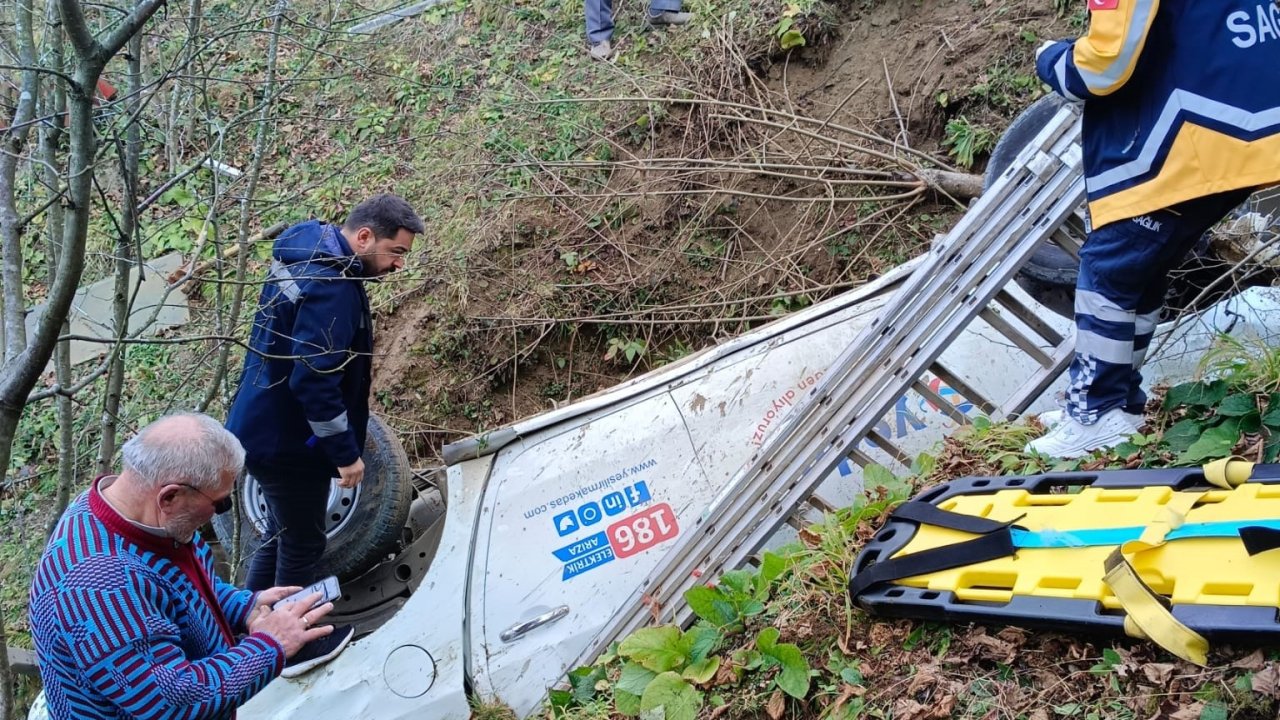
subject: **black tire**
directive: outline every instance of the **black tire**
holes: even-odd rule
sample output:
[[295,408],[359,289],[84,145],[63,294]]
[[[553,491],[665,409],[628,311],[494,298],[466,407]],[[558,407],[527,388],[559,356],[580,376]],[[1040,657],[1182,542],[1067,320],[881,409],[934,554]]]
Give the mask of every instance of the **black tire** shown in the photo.
[[[1016,117],[999,139],[990,156],[984,176],[984,187],[990,187],[995,181],[1015,160],[1022,149],[1029,145],[1065,103],[1061,97],[1050,94],[1040,98]],[[1054,242],[1045,241],[1034,252],[1019,273],[1031,281],[1029,285],[1045,293],[1062,293],[1062,289],[1069,289],[1068,295],[1073,297],[1078,271],[1078,262]]]
[[[378,417],[370,416],[364,453],[365,477],[355,492],[342,492],[334,482],[331,493],[328,542],[316,577],[332,574],[344,579],[357,576],[399,549],[413,496],[412,472],[404,449],[392,430]],[[214,516],[212,526],[230,560],[236,516],[241,520],[239,559],[233,574],[237,581],[243,579],[251,557],[263,541],[265,505],[255,490],[253,477],[246,475],[237,486],[238,512]]]

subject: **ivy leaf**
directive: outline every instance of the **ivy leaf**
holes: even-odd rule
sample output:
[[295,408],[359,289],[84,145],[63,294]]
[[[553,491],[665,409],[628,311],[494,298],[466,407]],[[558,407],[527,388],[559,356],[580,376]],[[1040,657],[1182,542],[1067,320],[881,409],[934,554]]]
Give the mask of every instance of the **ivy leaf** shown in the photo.
[[690,662],[698,662],[707,658],[716,648],[724,638],[723,633],[718,629],[699,624],[685,633],[684,642],[689,651]]
[[567,690],[552,689],[548,691],[548,698],[550,705],[554,708],[562,710],[569,707],[574,699],[573,693]]
[[[649,683],[657,674],[640,665],[628,661],[623,667],[620,676],[615,686],[616,689],[636,695],[637,700]],[[640,712],[637,705],[636,713]]]
[[596,691],[596,683],[606,677],[605,668],[596,666],[587,666],[574,669],[567,674],[574,700],[580,704],[585,704],[594,698]]
[[932,474],[937,462],[935,457],[926,453],[920,453],[911,464],[910,472],[912,475],[925,476]]
[[774,553],[766,551],[763,555],[757,580],[756,597],[762,599],[766,596],[772,583],[786,571],[788,564],[788,560]]
[[883,487],[893,496],[908,494],[909,487],[905,481],[898,478],[893,472],[878,464],[872,464],[863,469],[863,486],[869,490],[879,487]]
[[1238,393],[1227,396],[1216,409],[1217,414],[1229,417],[1236,417],[1246,415],[1257,410],[1257,404],[1255,398],[1252,393]]
[[1114,452],[1118,457],[1123,458],[1130,456],[1140,450],[1140,447],[1136,444],[1130,441],[1124,441],[1114,446]]
[[1240,420],[1236,418],[1230,418],[1220,426],[1207,429],[1190,447],[1178,457],[1178,462],[1184,464],[1191,464],[1201,462],[1205,460],[1226,457],[1240,439]]
[[731,624],[737,620],[737,613],[719,588],[700,585],[689,589],[684,596],[691,610],[701,619],[716,626],[721,627]]
[[1164,432],[1163,441],[1175,452],[1184,452],[1200,437],[1204,429],[1204,422],[1187,418],[1179,421]]
[[622,690],[615,686],[614,691],[614,708],[620,714],[627,716],[634,717],[640,715],[640,709],[641,697],[633,693]]
[[661,707],[663,720],[695,720],[703,702],[703,694],[674,672],[663,672],[654,678],[645,689],[640,702],[640,712],[644,715]]
[[1263,462],[1268,463],[1273,463],[1280,459],[1280,436],[1273,436],[1270,442],[1264,448]]
[[681,630],[673,625],[660,627],[641,628],[625,639],[619,646],[619,654],[640,664],[649,670],[660,673],[681,667],[688,661],[688,650],[682,639]]
[[809,667],[798,646],[788,643],[778,643],[779,631],[775,628],[764,628],[757,638],[756,645],[760,652],[776,661],[782,667],[776,682],[779,688],[792,697],[802,700],[807,694],[810,683]]
[[1222,402],[1227,393],[1227,383],[1222,380],[1216,380],[1210,383],[1192,382],[1172,387],[1166,394],[1163,407],[1167,410],[1180,406],[1213,407]]
[[1240,431],[1246,434],[1261,433],[1262,426],[1260,414],[1256,410],[1240,417]]
[[1262,424],[1272,429],[1280,429],[1280,400],[1273,400],[1266,414],[1261,417]]
[[750,594],[751,590],[752,572],[747,570],[734,570],[722,574],[719,583],[723,586],[734,592],[744,594]]
[[683,678],[695,684],[703,684],[709,681],[715,675],[719,668],[721,662],[719,657],[710,657],[695,662],[689,665],[682,673]]

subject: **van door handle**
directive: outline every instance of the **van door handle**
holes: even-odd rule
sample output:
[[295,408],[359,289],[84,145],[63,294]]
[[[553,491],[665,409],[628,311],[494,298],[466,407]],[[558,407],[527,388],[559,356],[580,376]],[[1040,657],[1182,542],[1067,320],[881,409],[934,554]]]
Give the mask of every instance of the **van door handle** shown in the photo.
[[570,610],[569,606],[562,605],[536,617],[516,624],[501,632],[499,636],[500,640],[509,643],[517,640],[529,632],[541,626],[555,622],[567,616]]

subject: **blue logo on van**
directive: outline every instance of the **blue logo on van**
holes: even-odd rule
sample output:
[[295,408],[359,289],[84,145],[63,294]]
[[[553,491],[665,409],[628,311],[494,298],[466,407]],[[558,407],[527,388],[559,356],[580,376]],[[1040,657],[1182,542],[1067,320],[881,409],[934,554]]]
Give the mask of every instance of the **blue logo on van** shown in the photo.
[[553,517],[553,523],[559,536],[563,537],[577,531],[579,527],[577,516],[573,511],[568,511],[557,515]]

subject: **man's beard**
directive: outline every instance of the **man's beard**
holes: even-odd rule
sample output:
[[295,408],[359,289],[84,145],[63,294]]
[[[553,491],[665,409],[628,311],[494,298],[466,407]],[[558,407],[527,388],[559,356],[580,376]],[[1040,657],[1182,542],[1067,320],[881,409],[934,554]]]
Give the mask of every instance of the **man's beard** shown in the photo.
[[171,538],[181,543],[189,543],[193,538],[201,523],[197,523],[193,515],[185,514],[172,517],[165,523],[164,528]]

